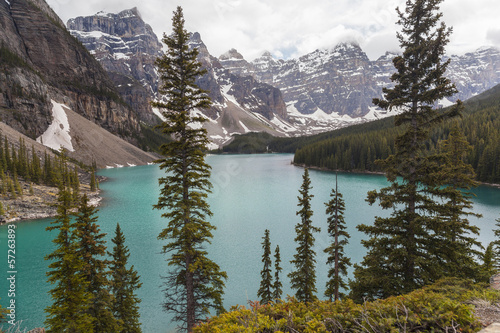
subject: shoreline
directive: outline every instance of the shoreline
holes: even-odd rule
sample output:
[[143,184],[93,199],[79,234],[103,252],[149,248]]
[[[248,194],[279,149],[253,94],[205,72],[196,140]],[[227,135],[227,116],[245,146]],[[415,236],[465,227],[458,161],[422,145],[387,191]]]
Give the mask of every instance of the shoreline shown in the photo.
[[[349,173],[354,174],[375,175],[380,175],[385,176],[385,173],[380,171],[379,172],[375,171],[363,171],[357,170],[349,171],[338,169],[339,170],[334,170],[323,167],[309,166],[304,165],[306,164],[302,164],[294,163],[292,160],[291,164],[298,167],[307,168],[313,170],[328,172],[334,172]],[[496,188],[500,189],[500,184],[493,183],[489,183],[477,181],[479,185],[477,186],[487,186]]]
[[[39,219],[52,218],[57,216],[57,188],[51,188],[52,190],[46,192],[42,195],[37,194],[33,195],[24,195],[16,199],[12,199],[2,200],[6,214],[2,216],[3,220],[0,220],[0,225],[18,222],[25,222]],[[100,190],[95,192],[85,191],[89,199],[89,204],[95,207],[99,207],[103,198]]]

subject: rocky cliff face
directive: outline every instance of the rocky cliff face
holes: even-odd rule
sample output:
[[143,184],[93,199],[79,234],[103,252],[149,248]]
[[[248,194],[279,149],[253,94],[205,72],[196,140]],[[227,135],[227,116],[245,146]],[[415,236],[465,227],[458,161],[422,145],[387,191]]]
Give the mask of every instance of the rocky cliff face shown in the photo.
[[446,74],[455,84],[459,92],[457,96],[460,100],[465,100],[481,93],[500,83],[500,50],[493,48],[481,48],[474,52],[466,54],[462,56],[452,56],[451,61]]
[[133,111],[121,101],[107,74],[98,63],[79,42],[68,33],[60,21],[43,0],[30,1],[26,0],[0,1],[0,39],[2,59],[0,73],[0,115],[3,121],[22,133],[34,138],[45,131],[52,119],[50,99],[54,99],[69,106],[73,110],[113,133],[132,140],[133,134],[138,133],[140,129],[137,117]]
[[[278,88],[282,91],[289,113],[297,112],[303,115],[310,115],[318,112],[341,116],[346,115],[352,118],[366,117],[370,118],[373,114],[371,99],[381,96],[381,87],[393,85],[390,78],[395,69],[392,63],[395,54],[387,53],[375,61],[370,61],[358,45],[342,43],[330,50],[318,50],[297,59],[283,60],[276,60],[268,52],[251,62],[247,62],[236,50],[232,49],[219,57],[221,64],[231,72],[240,75],[248,75]],[[462,56],[452,56],[450,65],[446,74],[457,86],[459,93],[443,103],[447,105],[458,98],[465,100],[500,83],[500,52],[493,48],[485,48]]]
[[[155,59],[161,55],[161,45],[149,26],[142,20],[136,8],[115,14],[98,13],[89,17],[79,17],[68,21],[67,26],[72,35],[79,39],[103,66],[106,70],[123,98],[139,112],[141,119],[151,124],[157,122],[155,114],[161,118],[160,110],[152,110],[149,104],[150,100],[163,98],[158,94],[158,75],[154,66]],[[222,66],[218,59],[210,54],[199,33],[193,33],[189,43],[191,48],[197,48],[199,53],[198,59],[208,72],[197,80],[199,87],[207,91],[214,104],[212,108],[201,112],[210,120],[207,126],[209,136],[214,144],[214,148],[230,139],[232,133],[244,133],[248,131],[267,131],[281,136],[284,132],[271,121],[277,117],[287,118],[286,106],[279,89],[250,77],[243,77],[233,74]]]
[[[267,131],[276,135],[306,135],[334,129],[387,116],[392,114],[376,109],[372,104],[372,99],[382,97],[382,87],[392,86],[390,77],[395,70],[392,63],[395,54],[388,53],[372,62],[357,44],[342,43],[331,49],[318,50],[297,59],[281,60],[274,59],[268,51],[250,63],[234,48],[217,58],[211,55],[197,32],[190,39],[190,47],[199,49],[199,59],[208,73],[196,81],[200,87],[208,92],[214,104],[210,110],[204,110],[203,114],[210,120],[207,126],[212,142],[222,144],[230,139],[231,133],[244,133],[250,131]],[[160,116],[159,110],[150,110],[148,100],[162,97],[158,95],[158,78],[153,65],[154,59],[160,54],[161,46],[151,29],[141,18],[136,8],[115,14],[99,13],[90,17],[80,17],[68,21],[68,29],[82,42],[107,70],[123,97],[140,112],[142,119],[152,123],[152,112]],[[447,75],[455,82],[460,93],[449,100],[441,101],[444,106],[459,98],[464,100],[500,83],[500,56],[498,50],[485,49],[460,57],[453,57]]]
[[70,33],[78,39],[100,63],[109,74],[120,94],[138,113],[143,121],[154,123],[155,118],[149,103],[156,96],[158,87],[158,77],[156,73],[154,63],[156,58],[161,55],[162,46],[151,27],[143,21],[137,8],[125,10],[117,14],[112,14],[100,12],[92,16],[73,18],[66,23]]

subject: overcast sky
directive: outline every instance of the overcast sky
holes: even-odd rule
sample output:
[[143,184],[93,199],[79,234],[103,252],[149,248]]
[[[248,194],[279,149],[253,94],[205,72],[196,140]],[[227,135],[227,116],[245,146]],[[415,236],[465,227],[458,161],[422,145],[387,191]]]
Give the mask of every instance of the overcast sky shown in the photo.
[[[289,58],[301,56],[320,48],[330,48],[343,41],[353,41],[358,43],[371,59],[375,59],[387,51],[398,51],[398,44],[395,34],[398,29],[395,7],[405,8],[405,0],[177,0],[46,0],[65,23],[69,18],[92,15],[102,10],[111,13],[116,13],[122,10],[137,7],[144,21],[151,26],[160,39],[164,32],[170,32],[172,13],[180,4],[183,8],[187,31],[200,33],[211,54],[217,57],[231,48],[235,48],[249,61],[259,56],[265,51],[269,51],[277,58]],[[446,53],[460,55],[483,46],[495,46],[500,48],[500,0],[445,0],[441,8],[443,19],[448,26],[452,26],[454,31]]]

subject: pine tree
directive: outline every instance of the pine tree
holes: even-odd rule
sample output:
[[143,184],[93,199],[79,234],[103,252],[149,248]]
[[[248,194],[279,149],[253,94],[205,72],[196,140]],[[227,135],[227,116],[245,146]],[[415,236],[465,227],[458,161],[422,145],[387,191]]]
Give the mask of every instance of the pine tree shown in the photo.
[[13,178],[13,179],[15,190],[19,196],[23,197],[23,190],[20,183],[16,173],[14,173]]
[[169,47],[165,54],[156,61],[161,80],[160,93],[164,95],[166,103],[157,102],[152,105],[161,109],[166,120],[160,126],[162,132],[172,137],[174,141],[161,145],[161,151],[165,158],[159,160],[160,168],[166,172],[166,176],[159,179],[161,190],[159,199],[154,208],[168,211],[161,215],[168,220],[168,225],[157,238],[170,241],[163,248],[163,252],[170,255],[168,261],[171,271],[165,278],[165,298],[164,309],[174,314],[173,320],[181,323],[184,328],[190,333],[195,323],[206,318],[211,308],[223,311],[222,301],[224,281],[227,277],[217,264],[209,259],[203,247],[213,237],[212,231],[216,228],[205,220],[212,214],[206,199],[211,189],[210,176],[210,167],[204,160],[207,141],[207,130],[190,124],[202,124],[205,120],[202,116],[191,116],[191,110],[209,108],[211,102],[205,91],[199,89],[194,80],[206,72],[197,59],[198,49],[190,49],[188,43],[190,36],[185,29],[182,8],[178,6],[173,17],[173,32],[170,36],[164,35],[163,42]]
[[332,300],[336,301],[345,296],[340,292],[340,288],[347,289],[347,284],[341,277],[347,275],[347,267],[351,265],[350,259],[345,256],[344,251],[344,246],[347,245],[350,235],[346,232],[346,228],[344,219],[345,203],[341,194],[338,190],[336,176],[336,188],[332,190],[330,196],[332,199],[326,204],[326,214],[329,215],[327,219],[328,225],[328,233],[333,239],[333,243],[323,251],[328,254],[327,265],[334,265],[329,269],[328,276],[329,279],[326,284],[325,296]]
[[113,298],[112,309],[114,316],[118,321],[121,326],[120,330],[115,332],[122,333],[138,333],[142,332],[139,320],[139,307],[138,305],[141,301],[135,293],[142,285],[139,280],[139,277],[132,264],[131,268],[127,268],[129,256],[130,256],[128,248],[125,244],[125,237],[122,232],[119,224],[117,224],[114,238],[111,240],[114,244],[112,252],[108,254],[113,258],[109,266],[111,273],[111,291]]
[[479,281],[487,283],[489,282],[491,277],[499,271],[495,267],[495,254],[494,252],[495,242],[490,242],[486,248],[486,249],[482,255],[482,264],[480,268]]
[[494,234],[496,238],[494,242],[492,243],[494,244],[493,249],[493,254],[494,268],[496,271],[500,271],[500,218],[496,220],[496,224],[495,224],[497,228],[493,230]]
[[441,153],[435,156],[435,172],[431,173],[435,187],[429,191],[436,198],[440,198],[442,203],[438,202],[435,209],[438,214],[434,225],[430,225],[435,234],[429,241],[429,250],[440,270],[435,273],[436,280],[441,276],[450,276],[467,279],[475,279],[480,269],[474,257],[481,258],[481,253],[475,249],[482,248],[481,243],[474,237],[479,234],[479,228],[469,223],[467,216],[481,217],[480,214],[472,213],[473,203],[471,199],[472,194],[467,191],[479,184],[474,180],[475,174],[471,165],[464,162],[466,156],[471,148],[465,137],[458,127],[454,127],[449,134],[448,139],[442,142]]
[[311,218],[313,214],[310,201],[313,196],[310,192],[312,188],[308,170],[306,167],[303,177],[303,182],[301,186],[298,206],[302,208],[296,214],[300,216],[301,220],[295,227],[296,235],[295,242],[298,244],[294,258],[291,262],[296,269],[287,275],[291,280],[291,288],[296,290],[295,296],[299,302],[313,302],[316,298],[315,294],[317,290],[315,285],[316,281],[316,270],[315,266],[316,262],[315,258],[316,254],[313,248],[315,240],[313,233],[320,232],[320,228],[313,226]]
[[450,80],[444,77],[449,61],[441,63],[451,30],[440,19],[442,14],[438,12],[441,0],[407,0],[405,13],[397,9],[402,32],[397,34],[403,54],[394,58],[393,62],[396,70],[391,79],[395,84],[394,88],[383,88],[384,99],[373,99],[374,104],[384,109],[396,109],[401,112],[395,119],[395,125],[405,130],[395,141],[395,153],[380,163],[391,185],[378,191],[369,191],[367,201],[372,204],[379,200],[382,209],[392,209],[392,217],[385,218],[377,217],[373,225],[359,225],[358,229],[370,236],[362,243],[368,250],[363,262],[355,268],[355,280],[351,285],[352,297],[360,301],[365,298],[382,297],[409,292],[433,281],[440,266],[433,265],[428,245],[436,226],[436,200],[431,193],[435,186],[429,174],[432,170],[425,144],[428,139],[428,131],[441,121],[458,113],[461,107],[460,101],[446,114],[439,114],[432,107],[437,101],[455,94],[457,90]]
[[273,288],[273,295],[272,297],[274,301],[280,300],[282,297],[282,284],[280,278],[280,274],[282,270],[281,266],[280,265],[281,262],[279,245],[277,245],[275,251],[275,272]]
[[49,283],[56,285],[50,292],[53,304],[46,308],[47,316],[45,323],[48,332],[63,332],[88,333],[93,332],[93,319],[88,313],[91,296],[88,292],[88,283],[82,273],[83,266],[83,262],[77,252],[78,247],[76,230],[71,223],[70,213],[71,197],[66,189],[60,187],[58,201],[57,217],[50,227],[46,227],[48,231],[56,230],[60,232],[52,242],[57,246],[53,252],[44,258],[52,262],[48,265],[51,270],[47,273]]
[[273,300],[272,293],[272,287],[273,285],[271,267],[272,264],[271,259],[271,245],[269,237],[269,229],[265,229],[265,234],[263,238],[262,247],[264,252],[262,256],[263,268],[261,271],[261,280],[260,287],[258,291],[257,295],[260,299],[260,304],[269,304]]
[[80,185],[77,168],[75,165],[73,172],[74,173],[70,173],[68,169],[68,175],[70,178],[70,183],[72,190],[73,203],[77,203],[80,199],[79,200],[80,194]]
[[7,137],[5,134],[4,141],[4,150],[3,148],[4,154],[4,160],[1,162],[6,166],[5,170],[7,171],[11,171],[12,169],[12,162],[10,157],[9,146],[9,142]]
[[87,283],[87,291],[91,296],[88,313],[94,320],[93,330],[95,333],[100,332],[119,332],[120,328],[112,312],[112,299],[108,289],[109,283],[107,276],[107,260],[103,257],[106,255],[105,234],[101,232],[97,223],[96,208],[90,205],[87,196],[83,195],[80,202],[77,218],[75,223],[78,242],[77,254],[83,261],[82,275]]
[[91,192],[95,192],[97,189],[97,184],[95,175],[95,171],[93,169],[91,172],[90,186],[90,190]]
[[31,180],[35,183],[39,185],[42,177],[42,171],[39,157],[37,156],[33,145],[32,144],[32,148],[31,157],[32,155]]
[[11,176],[7,176],[7,186],[8,190],[11,194],[11,198],[14,199],[18,198],[17,197],[15,185],[14,181],[9,177]]

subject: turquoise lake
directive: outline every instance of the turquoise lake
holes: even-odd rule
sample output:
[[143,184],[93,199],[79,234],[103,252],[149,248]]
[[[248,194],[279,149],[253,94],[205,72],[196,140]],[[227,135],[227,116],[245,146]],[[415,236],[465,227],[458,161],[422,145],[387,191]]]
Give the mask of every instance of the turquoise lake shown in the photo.
[[[234,155],[208,156],[207,161],[212,167],[212,183],[214,187],[209,199],[213,216],[210,222],[217,227],[212,244],[207,246],[210,256],[228,275],[225,292],[225,305],[227,309],[234,305],[246,305],[248,300],[255,300],[260,281],[261,259],[262,253],[261,244],[265,228],[269,229],[273,253],[276,245],[280,246],[283,271],[281,276],[285,294],[292,294],[287,276],[291,269],[290,263],[296,248],[294,226],[299,221],[296,215],[298,190],[302,182],[303,169],[290,164],[294,155],[284,154],[263,155]],[[170,322],[169,314],[162,311],[162,277],[167,269],[166,257],[160,253],[164,242],[157,240],[157,236],[167,222],[161,218],[161,211],[151,209],[157,201],[159,190],[156,180],[164,174],[157,166],[139,166],[135,167],[101,170],[98,174],[108,177],[108,181],[101,183],[102,194],[104,198],[98,214],[101,230],[106,233],[108,242],[112,239],[117,221],[121,227],[131,254],[130,260],[141,277],[143,287],[137,292],[142,301],[140,309],[143,332],[149,333],[175,332],[176,325]],[[47,292],[52,288],[46,281],[47,262],[43,257],[53,250],[52,239],[56,236],[54,232],[44,231],[53,219],[16,222],[16,321],[21,322],[21,327],[30,329],[43,326],[45,316],[44,309],[51,303]],[[371,224],[376,216],[388,216],[391,211],[383,211],[377,206],[369,206],[365,201],[367,192],[388,185],[384,176],[376,175],[338,173],[339,191],[343,194],[346,205],[345,218],[351,238],[346,250],[353,262],[360,262],[366,250],[359,242],[364,235],[356,230],[356,224]],[[316,234],[318,296],[322,299],[327,275],[326,257],[322,251],[330,241],[327,232],[324,202],[328,201],[331,190],[335,185],[335,173],[311,170],[313,220],[315,225],[322,229],[320,234]],[[484,245],[494,240],[493,230],[496,219],[500,217],[500,189],[488,186],[480,186],[474,190],[474,211],[483,214],[483,219],[469,219],[481,228],[480,240]],[[2,277],[0,292],[0,305],[7,307],[9,299],[7,292],[7,240],[8,226],[0,226],[0,245]],[[3,323],[4,330],[10,325]]]

